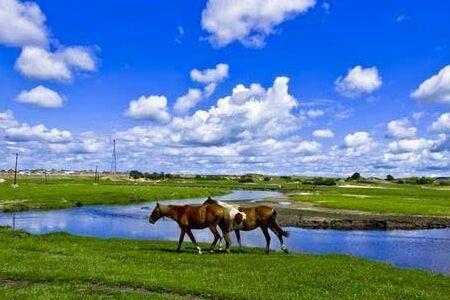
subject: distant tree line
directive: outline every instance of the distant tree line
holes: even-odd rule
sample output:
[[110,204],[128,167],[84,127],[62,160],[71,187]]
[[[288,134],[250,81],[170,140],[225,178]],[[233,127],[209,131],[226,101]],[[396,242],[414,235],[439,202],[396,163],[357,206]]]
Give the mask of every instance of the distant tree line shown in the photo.
[[142,178],[150,180],[166,179],[175,178],[179,178],[182,176],[178,175],[174,175],[169,173],[159,172],[160,173],[156,172],[148,173],[147,172],[143,173],[139,171],[135,170],[133,170],[129,172],[129,177],[133,179],[138,179]]

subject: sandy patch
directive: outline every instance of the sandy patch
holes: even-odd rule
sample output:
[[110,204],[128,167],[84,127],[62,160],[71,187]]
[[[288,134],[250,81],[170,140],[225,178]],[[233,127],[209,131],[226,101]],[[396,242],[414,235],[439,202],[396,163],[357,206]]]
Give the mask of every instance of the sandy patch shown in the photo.
[[342,194],[342,196],[350,197],[359,198],[373,198],[373,196],[366,195],[350,194]]
[[339,185],[340,188],[353,188],[370,189],[388,189],[390,188],[377,186],[365,185]]

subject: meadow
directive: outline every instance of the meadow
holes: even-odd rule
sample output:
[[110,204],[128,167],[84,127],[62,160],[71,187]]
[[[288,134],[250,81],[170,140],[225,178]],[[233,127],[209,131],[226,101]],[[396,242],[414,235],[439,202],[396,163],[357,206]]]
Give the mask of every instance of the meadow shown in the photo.
[[304,202],[331,209],[342,209],[355,210],[373,213],[408,215],[450,216],[450,187],[428,184],[400,184],[381,181],[366,184],[341,182],[334,186],[313,185],[304,178],[297,178],[269,177],[257,176],[243,180],[240,176],[217,177],[201,177],[167,178],[160,180],[131,180],[126,176],[119,176],[114,178],[102,177],[97,185],[92,177],[86,176],[49,176],[46,181],[42,176],[19,176],[19,187],[15,188],[11,186],[12,176],[2,176],[6,181],[0,184],[0,211],[13,211],[33,209],[51,209],[94,204],[125,204],[168,199],[178,199],[222,195],[228,193],[233,189],[272,190],[288,193],[290,199],[297,202]]
[[450,277],[413,270],[398,269],[389,265],[343,255],[318,255],[273,253],[264,256],[262,249],[244,248],[243,252],[228,255],[221,253],[210,253],[196,255],[188,242],[181,253],[175,253],[175,242],[142,241],[77,237],[61,233],[37,236],[0,227],[0,299],[103,299],[107,298],[128,299],[341,299],[446,299],[450,293]]
[[290,196],[292,200],[311,203],[315,205],[333,209],[340,209],[357,210],[366,212],[388,214],[413,215],[442,216],[450,216],[450,190],[446,187],[439,187],[428,185],[412,185],[392,184],[388,184],[367,185],[343,184],[339,186],[331,187],[322,187],[313,193],[309,193],[294,194]]
[[124,204],[171,199],[178,199],[204,197],[208,196],[225,194],[229,192],[229,189],[218,187],[188,187],[173,185],[156,185],[143,182],[136,182],[123,179],[101,179],[99,184],[94,184],[92,178],[82,177],[53,177],[48,179],[46,183],[42,177],[32,177],[24,176],[20,178],[18,187],[11,186],[12,178],[6,176],[6,181],[0,184],[0,211],[16,211],[34,209],[38,210],[64,208],[83,205],[104,204]]

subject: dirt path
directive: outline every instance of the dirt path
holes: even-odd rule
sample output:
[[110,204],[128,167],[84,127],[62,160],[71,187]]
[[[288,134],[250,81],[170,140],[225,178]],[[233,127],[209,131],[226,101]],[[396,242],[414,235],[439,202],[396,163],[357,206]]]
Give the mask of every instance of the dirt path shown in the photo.
[[[151,299],[155,296],[158,296],[169,299],[192,300],[199,300],[208,299],[191,294],[183,294],[155,289],[151,289],[121,285],[110,285],[102,283],[82,282],[67,281],[68,284],[80,285],[81,287],[76,288],[76,292],[81,296],[86,293],[90,295],[95,294],[102,294],[109,295],[112,293],[130,293],[138,295],[141,297]],[[55,282],[49,281],[32,281],[16,279],[0,279],[0,285],[5,286],[29,288],[35,285],[42,285],[51,286],[52,284],[57,285],[63,283],[62,281]]]

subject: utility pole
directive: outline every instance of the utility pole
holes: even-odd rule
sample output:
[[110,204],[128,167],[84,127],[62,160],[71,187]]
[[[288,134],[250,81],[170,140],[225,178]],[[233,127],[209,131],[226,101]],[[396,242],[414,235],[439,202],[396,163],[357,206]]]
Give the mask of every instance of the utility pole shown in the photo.
[[98,171],[98,167],[97,165],[95,169],[95,173],[94,182],[95,184],[98,183],[98,178],[97,177]]
[[45,184],[47,184],[48,183],[47,178],[47,172],[45,169],[44,174]]
[[18,157],[19,153],[18,152],[16,153],[15,164],[14,180],[14,186],[16,186],[17,182],[17,177],[18,161]]
[[113,145],[112,162],[111,173],[114,175],[116,175],[117,169],[117,163],[116,146],[116,141],[117,140],[113,139]]

